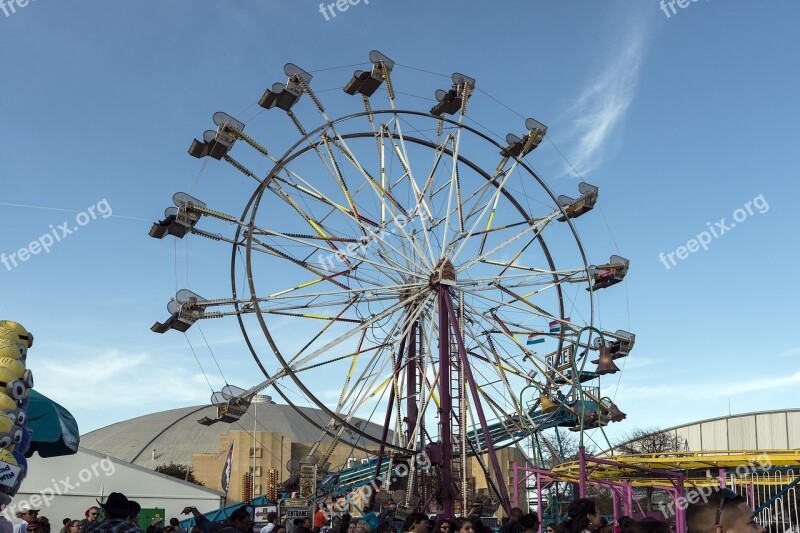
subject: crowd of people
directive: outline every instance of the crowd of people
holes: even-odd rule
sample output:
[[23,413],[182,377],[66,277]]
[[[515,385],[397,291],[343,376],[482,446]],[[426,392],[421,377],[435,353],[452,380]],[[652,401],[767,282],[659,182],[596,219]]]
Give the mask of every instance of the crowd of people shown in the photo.
[[[128,499],[122,493],[112,492],[104,502],[85,510],[83,519],[64,518],[59,533],[142,533],[139,524],[139,515],[142,507],[136,502]],[[6,529],[0,527],[0,533],[55,533],[48,518],[39,514],[40,510],[24,504],[16,510],[15,516],[23,520],[20,524]],[[165,528],[163,518],[157,517],[151,520],[145,533],[188,533],[180,525],[178,519],[173,517]],[[103,517],[101,520],[101,508]]]
[[[320,504],[313,516],[295,520],[289,528],[278,520],[277,512],[267,513],[267,525],[254,531],[250,506],[243,506],[233,511],[224,522],[212,522],[194,507],[186,507],[182,514],[192,514],[196,521],[191,533],[287,533],[287,529],[297,533],[495,533],[475,512],[463,517],[434,519],[425,514],[412,512],[399,521],[394,512],[366,513],[358,519],[346,513],[330,519],[324,506]],[[765,533],[765,528],[759,524],[744,499],[731,490],[721,489],[689,505],[685,515],[687,533]],[[593,501],[581,497],[569,505],[565,521],[544,523],[543,533],[674,533],[673,528],[665,522],[649,517],[638,521],[626,516],[611,524],[601,515]],[[142,533],[137,519],[142,507],[119,492],[109,494],[105,502],[86,510],[84,519],[78,520],[64,518],[59,533]],[[53,533],[49,520],[30,506],[17,509],[16,516],[23,521],[12,528],[7,520],[0,525],[0,533]],[[498,533],[537,533],[541,530],[539,518],[535,513],[524,513],[520,508],[513,508],[508,519],[499,529]],[[187,533],[173,517],[165,528],[162,518],[153,518],[145,533]]]

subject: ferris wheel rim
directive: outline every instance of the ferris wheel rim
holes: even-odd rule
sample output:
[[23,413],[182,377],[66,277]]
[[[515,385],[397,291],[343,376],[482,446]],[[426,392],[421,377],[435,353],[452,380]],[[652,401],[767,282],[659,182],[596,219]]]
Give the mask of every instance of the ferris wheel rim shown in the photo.
[[[247,205],[243,214],[243,218],[250,212],[250,228],[254,223],[256,213],[268,184],[275,174],[294,160],[320,144],[310,142],[313,137],[341,122],[360,118],[371,114],[366,111],[343,116],[325,123],[300,138],[276,163],[268,175],[257,188]],[[399,447],[368,434],[343,419],[339,413],[332,411],[303,385],[281,354],[278,358],[293,380],[304,393],[307,400],[315,404],[330,417],[339,421],[347,428],[375,443],[408,453],[409,448]],[[446,117],[438,117],[430,114],[411,110],[395,109],[371,111],[372,115],[392,115],[396,117],[404,115],[420,116],[449,123],[480,137],[501,150],[502,146],[482,132],[468,125],[461,124]],[[518,164],[543,188],[558,207],[556,196],[538,174],[523,161],[517,160]],[[247,238],[247,262],[248,285],[252,294],[256,294],[255,289],[251,255],[252,233]],[[580,238],[570,219],[566,218],[583,260],[583,270],[588,272],[589,264]],[[485,179],[491,182],[492,178],[481,166],[476,164],[462,154],[458,154],[458,161],[466,164]],[[273,351],[277,356],[280,352],[260,312],[257,313],[259,324]],[[557,270],[543,235],[537,235],[537,239],[544,252],[551,270]],[[405,140],[430,149],[436,149],[440,147],[428,140],[415,137],[405,136]],[[513,195],[503,189],[503,194],[517,209],[524,217],[529,215]],[[343,134],[344,139],[374,137],[374,132],[363,132]],[[564,317],[564,298],[561,285],[557,284],[559,307],[559,314]],[[236,251],[234,246],[232,257],[232,282],[235,287],[235,272]],[[282,398],[297,411],[302,410],[281,393]],[[313,424],[330,436],[335,437],[332,431],[317,424]],[[591,305],[590,324],[594,323],[594,303],[590,298]],[[248,347],[258,362],[257,354],[248,337]],[[559,350],[563,347],[564,339],[562,336],[559,340]],[[246,328],[239,316],[240,327],[244,332]],[[237,230],[237,241],[242,230],[240,226]],[[263,366],[259,364],[261,371],[267,375]],[[309,143],[309,146],[299,147],[304,143]],[[446,151],[454,159],[452,152]],[[579,386],[577,381],[572,387]]]

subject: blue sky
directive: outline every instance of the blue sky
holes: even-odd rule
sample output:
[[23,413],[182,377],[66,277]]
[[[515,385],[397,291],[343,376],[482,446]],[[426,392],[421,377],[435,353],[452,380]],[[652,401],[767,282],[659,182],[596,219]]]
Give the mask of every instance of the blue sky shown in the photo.
[[[656,1],[470,3],[460,8],[440,2],[370,0],[325,21],[318,3],[304,0],[219,2],[88,2],[37,0],[0,19],[4,88],[0,100],[0,184],[0,221],[5,229],[0,250],[8,256],[91,206],[112,210],[11,269],[0,265],[0,307],[3,317],[21,322],[37,335],[28,360],[39,390],[72,410],[83,432],[152,411],[204,403],[223,380],[202,337],[193,329],[189,336],[203,370],[182,334],[153,335],[149,325],[166,317],[165,304],[176,289],[188,285],[208,298],[229,296],[229,248],[193,247],[187,262],[185,244],[151,239],[146,233],[177,191],[195,190],[208,203],[239,215],[253,187],[234,171],[215,162],[197,179],[203,164],[185,154],[190,141],[211,126],[211,113],[223,109],[245,121],[252,134],[269,147],[296,138],[278,111],[260,114],[253,105],[266,87],[284,79],[283,64],[291,61],[310,71],[365,63],[369,50],[378,49],[399,63],[393,76],[412,94],[397,105],[427,111],[435,89],[447,88],[445,75],[457,70],[477,79],[480,91],[472,102],[474,119],[494,132],[521,131],[522,119],[487,96],[548,125],[550,139],[587,181],[600,187],[598,208],[575,222],[593,263],[618,252],[632,262],[627,280],[601,294],[598,318],[604,329],[635,331],[638,341],[621,374],[603,380],[603,387],[630,416],[610,429],[613,436],[641,427],[673,425],[732,413],[795,407],[794,393],[800,381],[797,295],[792,269],[798,264],[796,202],[800,190],[795,159],[800,117],[796,27],[800,6],[787,0],[762,4],[737,0],[692,2],[667,17]],[[247,388],[257,382],[257,370],[232,320],[211,322],[203,331],[227,381]],[[575,196],[579,179],[550,143],[528,157],[555,193]],[[667,269],[658,254],[675,251],[722,218],[728,226],[749,201],[754,208],[736,226]],[[319,90],[343,85],[354,68],[318,72]],[[336,91],[328,91],[332,116],[358,111]]]

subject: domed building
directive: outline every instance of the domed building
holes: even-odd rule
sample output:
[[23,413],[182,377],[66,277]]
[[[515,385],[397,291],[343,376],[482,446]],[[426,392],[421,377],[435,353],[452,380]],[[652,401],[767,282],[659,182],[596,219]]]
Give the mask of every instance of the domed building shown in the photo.
[[[242,480],[245,472],[253,475],[253,493],[257,495],[268,493],[270,482],[279,484],[290,477],[289,467],[295,468],[301,459],[308,455],[315,443],[320,442],[320,447],[314,455],[319,456],[327,451],[332,439],[312,424],[309,419],[323,426],[328,424],[330,417],[320,410],[300,407],[302,415],[288,405],[277,404],[267,396],[257,396],[248,410],[237,422],[206,425],[197,422],[205,417],[216,418],[216,407],[208,405],[174,409],[150,414],[113,424],[88,433],[81,437],[81,445],[96,452],[153,470],[160,466],[172,463],[192,466],[194,476],[208,488],[220,490],[220,479],[230,448],[233,443],[228,501],[242,501]],[[371,450],[378,446],[355,433],[345,431],[327,461],[334,469],[366,459],[366,452],[352,449],[353,443]],[[378,439],[384,428],[374,423],[357,421],[364,432]]]
[[[150,470],[172,463],[191,466],[195,477],[210,489],[221,491],[221,476],[232,444],[233,448],[227,502],[242,501],[242,481],[245,473],[253,475],[253,495],[275,494],[274,490],[296,472],[300,461],[311,453],[316,443],[320,443],[312,455],[320,457],[327,453],[332,440],[308,420],[325,427],[331,418],[319,409],[301,408],[301,415],[290,405],[277,404],[267,396],[258,396],[238,422],[201,425],[197,420],[217,417],[216,407],[208,405],[175,409],[142,416],[103,427],[82,436],[81,445],[97,453],[116,458]],[[353,444],[372,451],[377,450],[377,444],[354,432],[346,430],[331,452],[327,462],[333,471],[363,463],[370,459],[367,452],[353,448]],[[479,460],[471,457],[466,468],[470,493],[485,494],[489,491]],[[514,446],[498,450],[498,461],[508,469],[506,484],[511,487],[513,462],[526,463],[526,457]],[[381,438],[384,426],[358,419],[354,424],[373,438]]]

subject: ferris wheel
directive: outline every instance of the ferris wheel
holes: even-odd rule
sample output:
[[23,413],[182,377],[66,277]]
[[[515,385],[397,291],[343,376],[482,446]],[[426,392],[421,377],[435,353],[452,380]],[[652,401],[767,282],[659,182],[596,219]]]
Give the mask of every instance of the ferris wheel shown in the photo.
[[[546,136],[547,126],[529,118],[501,142],[468,116],[481,100],[474,79],[457,72],[436,94],[433,109],[416,110],[398,107],[402,97],[393,84],[394,61],[373,50],[367,70],[358,70],[343,88],[359,107],[334,118],[312,87],[313,75],[290,63],[285,66],[286,82],[270,86],[258,102],[275,122],[280,114],[299,132],[295,141],[279,156],[245,132],[245,123],[221,111],[213,116],[215,128],[191,144],[191,156],[227,162],[254,186],[240,215],[231,214],[186,193],[177,193],[163,220],[152,225],[151,237],[199,235],[231,246],[232,297],[202,297],[200,287],[179,291],[168,305],[169,319],[152,327],[155,332],[185,331],[199,320],[234,316],[265,379],[247,390],[229,386],[212,396],[220,416],[201,423],[232,422],[245,413],[255,393],[270,386],[303,417],[329,438],[327,449],[311,450],[324,466],[335,444],[349,437],[350,444],[377,456],[376,472],[394,459],[428,453],[437,472],[412,476],[403,493],[436,503],[446,516],[467,505],[467,457],[479,457],[499,503],[508,506],[508,486],[496,452],[546,428],[567,427],[581,431],[623,419],[625,415],[599,391],[599,376],[619,371],[613,360],[628,355],[636,337],[627,331],[601,331],[596,325],[595,292],[624,280],[629,261],[617,255],[592,265],[578,235],[575,220],[593,209],[599,188],[582,182],[573,196],[555,194],[527,161]],[[324,422],[307,415],[306,405],[324,412]],[[381,426],[380,435],[365,429],[364,420]]]

